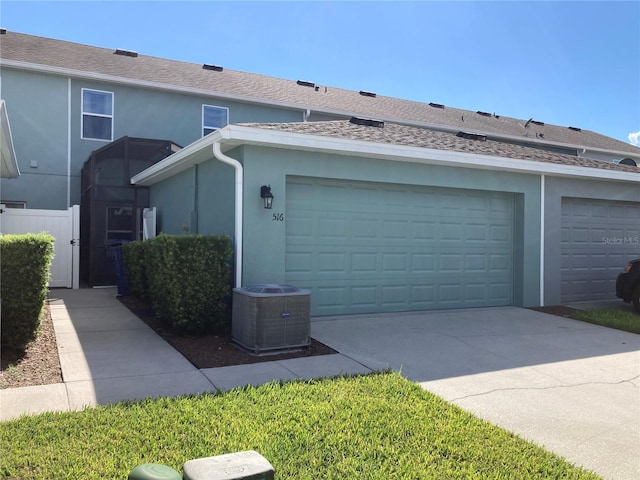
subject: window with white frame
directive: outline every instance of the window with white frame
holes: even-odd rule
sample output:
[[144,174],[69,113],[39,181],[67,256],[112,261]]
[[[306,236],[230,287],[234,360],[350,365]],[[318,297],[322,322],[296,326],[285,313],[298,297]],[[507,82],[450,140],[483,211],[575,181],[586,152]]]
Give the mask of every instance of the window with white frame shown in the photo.
[[205,136],[228,124],[229,109],[225,107],[221,107],[209,105],[203,105],[202,110],[202,126],[203,136]]
[[87,89],[82,89],[82,115],[81,138],[88,139],[113,141],[113,112],[114,94],[111,92]]

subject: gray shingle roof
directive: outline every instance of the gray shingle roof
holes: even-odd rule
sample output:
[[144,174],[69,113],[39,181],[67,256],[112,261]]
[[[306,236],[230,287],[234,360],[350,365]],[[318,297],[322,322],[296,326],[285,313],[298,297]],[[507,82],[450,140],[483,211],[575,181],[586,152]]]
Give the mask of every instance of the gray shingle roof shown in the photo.
[[379,143],[417,147],[485,155],[566,165],[570,165],[618,171],[640,173],[640,168],[626,165],[612,163],[541,150],[536,148],[496,141],[489,138],[483,141],[461,137],[454,133],[445,132],[424,128],[402,125],[386,122],[382,128],[355,124],[348,120],[339,120],[335,121],[261,124],[257,123],[242,125],[263,129],[289,132]]
[[544,125],[503,116],[486,115],[476,112],[449,107],[441,108],[425,103],[378,95],[374,97],[363,95],[358,92],[321,85],[313,87],[298,85],[295,80],[288,80],[226,69],[219,71],[202,69],[202,65],[142,55],[131,57],[114,54],[115,48],[111,49],[96,47],[8,31],[0,37],[0,55],[2,59],[24,62],[58,68],[114,76],[135,81],[154,82],[172,87],[202,90],[213,96],[238,96],[250,101],[264,100],[288,104],[302,110],[310,109],[318,111],[342,113],[346,116],[355,115],[402,123],[416,122],[454,127],[458,129],[535,139],[572,145],[640,154],[639,148],[621,141],[587,130],[576,131],[564,126]]

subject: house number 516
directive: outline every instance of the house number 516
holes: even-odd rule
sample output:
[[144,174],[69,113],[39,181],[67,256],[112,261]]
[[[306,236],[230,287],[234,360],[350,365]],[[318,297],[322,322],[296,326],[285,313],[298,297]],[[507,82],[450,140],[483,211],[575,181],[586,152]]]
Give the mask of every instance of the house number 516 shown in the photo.
[[282,213],[274,213],[272,216],[272,221],[276,221],[280,222],[284,221],[284,214]]

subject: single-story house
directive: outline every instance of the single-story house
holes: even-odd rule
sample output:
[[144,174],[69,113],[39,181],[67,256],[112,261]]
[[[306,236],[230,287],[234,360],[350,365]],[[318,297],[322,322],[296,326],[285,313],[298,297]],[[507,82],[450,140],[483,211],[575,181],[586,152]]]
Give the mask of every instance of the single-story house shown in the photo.
[[[613,297],[615,277],[630,256],[640,255],[640,173],[635,166],[584,158],[496,140],[490,136],[466,131],[445,131],[354,117],[350,120],[261,124],[228,125],[197,141],[131,178],[134,185],[150,186],[150,203],[157,209],[159,230],[168,233],[228,234],[236,240],[236,285],[284,283],[310,289],[313,316],[507,305],[534,306]],[[266,208],[262,194],[266,185],[272,194],[272,208]]]

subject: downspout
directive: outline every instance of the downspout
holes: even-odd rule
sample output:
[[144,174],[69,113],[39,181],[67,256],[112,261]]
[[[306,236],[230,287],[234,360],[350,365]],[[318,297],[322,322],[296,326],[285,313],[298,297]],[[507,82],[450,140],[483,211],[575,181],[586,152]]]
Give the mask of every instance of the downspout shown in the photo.
[[541,203],[540,208],[540,271],[540,297],[539,301],[541,306],[545,306],[545,297],[544,293],[545,285],[545,268],[544,264],[545,260],[545,192],[545,174],[541,175],[540,194],[540,199]]
[[71,124],[72,120],[71,107],[71,97],[72,93],[71,86],[71,78],[68,78],[67,87],[67,203],[66,207],[67,209],[71,207],[71,162],[72,154],[71,139],[72,141],[71,132]]
[[235,254],[236,258],[235,277],[235,287],[240,288],[242,284],[242,249],[243,241],[242,237],[243,231],[243,169],[242,165],[239,161],[227,156],[221,152],[220,143],[215,141],[212,146],[214,157],[222,162],[232,166],[235,171]]

